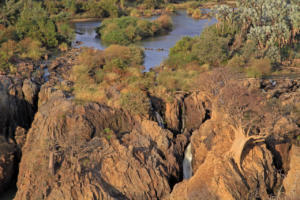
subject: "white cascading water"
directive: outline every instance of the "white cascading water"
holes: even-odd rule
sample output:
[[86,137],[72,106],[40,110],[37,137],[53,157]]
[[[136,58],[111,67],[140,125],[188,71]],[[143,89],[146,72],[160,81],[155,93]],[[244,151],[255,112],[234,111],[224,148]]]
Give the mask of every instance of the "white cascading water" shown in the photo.
[[191,143],[189,143],[185,151],[185,154],[183,162],[183,178],[185,179],[189,179],[192,175],[192,158]]
[[158,123],[158,125],[162,128],[166,128],[164,127],[164,123],[163,119],[159,113],[155,111],[155,114],[156,120]]

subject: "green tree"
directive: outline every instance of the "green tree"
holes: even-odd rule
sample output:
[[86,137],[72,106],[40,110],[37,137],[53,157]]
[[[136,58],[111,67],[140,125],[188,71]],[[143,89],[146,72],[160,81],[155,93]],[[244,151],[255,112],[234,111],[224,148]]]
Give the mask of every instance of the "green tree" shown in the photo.
[[[255,1],[249,0],[238,0],[238,9],[241,25],[242,30],[246,37],[256,43],[259,50],[262,51],[262,54],[272,58],[274,54],[280,55],[280,50],[286,46],[292,46],[298,43],[299,32],[300,14],[300,6],[292,1],[270,0],[259,0]],[[277,61],[281,60],[279,57]]]
[[49,16],[46,10],[42,7],[41,3],[29,1],[24,5],[24,7],[16,24],[16,29],[19,39],[22,39],[26,37],[30,37],[37,40],[41,41],[45,46],[50,47],[56,47],[58,44],[55,22],[49,18]]

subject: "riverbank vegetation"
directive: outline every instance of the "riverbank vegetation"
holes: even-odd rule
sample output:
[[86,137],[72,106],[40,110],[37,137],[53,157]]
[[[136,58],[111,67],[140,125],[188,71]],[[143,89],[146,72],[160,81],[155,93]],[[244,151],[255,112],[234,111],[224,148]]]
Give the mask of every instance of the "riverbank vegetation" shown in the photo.
[[101,38],[102,41],[108,44],[116,44],[127,45],[141,40],[150,37],[161,34],[166,33],[172,29],[172,21],[170,17],[166,15],[162,15],[157,19],[153,21],[150,21],[133,17],[126,17],[107,19],[103,20],[100,26],[97,30],[97,32]]
[[[185,37],[181,40],[170,50],[170,55],[167,61],[167,65],[172,68],[183,68],[193,63],[201,65],[207,64],[211,67],[209,68],[226,65],[236,70],[245,72],[252,77],[260,77],[280,70],[284,70],[285,63],[296,64],[300,57],[299,34],[299,5],[295,2],[284,2],[271,0],[265,1],[254,2],[248,1],[238,1],[239,8],[234,9],[224,5],[219,7],[215,10],[215,15],[218,20],[217,24],[205,29],[201,35],[193,38],[189,37]],[[264,12],[255,9],[259,7],[263,8]]]
[[128,0],[66,0],[56,1],[50,0],[44,0],[44,5],[48,12],[52,15],[64,14],[68,15],[71,19],[86,18],[104,18],[111,17],[130,16],[134,16],[138,17],[143,16],[151,16],[161,14],[165,12],[173,12],[177,9],[186,9],[192,7],[194,8],[202,6],[207,7],[211,7],[216,4],[223,3],[227,1],[213,0],[137,0],[139,1]]
[[52,49],[60,47],[66,47],[72,40],[74,31],[69,27],[67,20],[64,16],[50,16],[50,15],[45,8],[43,2],[37,2],[30,0],[25,1],[9,1],[5,4],[2,4],[0,8],[1,12],[0,21],[0,70],[3,72],[10,72],[14,71],[16,66],[14,64],[21,60],[28,59],[33,61],[37,61],[49,53]]

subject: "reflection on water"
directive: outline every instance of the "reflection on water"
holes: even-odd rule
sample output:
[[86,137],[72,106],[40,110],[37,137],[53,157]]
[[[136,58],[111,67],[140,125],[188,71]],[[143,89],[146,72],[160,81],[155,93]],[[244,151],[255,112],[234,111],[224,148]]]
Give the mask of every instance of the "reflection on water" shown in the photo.
[[[195,20],[187,16],[186,11],[179,11],[177,15],[173,15],[172,18],[174,26],[172,31],[169,34],[155,37],[144,40],[136,44],[147,49],[164,49],[164,51],[149,50],[145,50],[145,62],[144,64],[147,72],[151,68],[157,66],[161,64],[163,60],[167,58],[169,53],[169,49],[174,46],[176,42],[184,36],[194,36],[198,35],[202,32],[204,28],[215,23],[216,23],[216,19]],[[76,35],[75,41],[83,42],[80,46],[92,47],[103,50],[107,47],[103,44],[102,44],[100,39],[96,37],[97,35],[94,29],[100,25],[100,21],[96,21],[92,22],[81,22],[75,23]]]

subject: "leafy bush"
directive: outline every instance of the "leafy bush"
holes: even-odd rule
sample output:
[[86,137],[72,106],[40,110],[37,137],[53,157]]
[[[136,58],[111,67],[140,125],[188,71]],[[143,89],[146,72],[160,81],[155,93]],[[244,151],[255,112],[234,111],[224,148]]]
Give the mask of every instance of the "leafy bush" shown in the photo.
[[20,41],[18,45],[19,49],[19,53],[21,58],[31,58],[31,59],[36,61],[40,59],[40,58],[46,54],[46,49],[42,47],[42,43],[36,40],[32,40],[31,38],[26,38],[21,41]]
[[176,43],[175,46],[170,49],[170,53],[168,61],[168,64],[173,65],[183,65],[191,62],[195,60],[197,60],[197,54],[196,56],[192,50],[193,44],[194,44],[196,40],[195,38],[188,37],[184,37]]
[[192,52],[193,50],[197,55],[200,63],[202,64],[207,63],[213,65],[218,65],[225,61],[229,58],[229,38],[219,37],[216,32],[215,27],[211,27],[209,28],[204,30],[202,34],[200,36],[198,41],[193,46]]
[[99,35],[103,41],[109,44],[118,44],[127,45],[162,32],[168,31],[172,28],[172,23],[169,16],[162,16],[156,20],[152,22],[134,17],[124,17],[113,19],[105,19],[97,30]]
[[229,59],[229,38],[220,37],[217,32],[215,27],[213,26],[204,30],[202,34],[198,37],[191,38],[187,37],[182,38],[181,40],[177,42],[175,46],[171,48],[169,57],[168,64],[175,64],[179,66],[189,64],[187,63],[196,62],[201,65],[206,63],[215,66],[217,66]]
[[169,12],[175,12],[176,11],[176,7],[172,4],[170,4],[166,7],[166,11]]
[[257,78],[261,77],[270,73],[272,68],[270,60],[267,58],[263,58],[265,59],[253,59],[249,62],[248,66],[249,65],[246,70],[249,77],[253,77]]
[[195,9],[192,14],[192,18],[196,19],[200,19],[202,17],[202,13],[200,9]]
[[74,66],[71,73],[71,80],[74,81],[73,91],[76,99],[82,101],[92,101],[104,103],[110,106],[126,109],[136,113],[143,114],[147,113],[149,109],[149,102],[145,93],[144,90],[149,84],[149,78],[143,76],[142,71],[143,68],[140,66],[143,62],[144,55],[142,50],[140,48],[133,46],[127,46],[111,45],[106,50],[102,51],[88,48],[83,50],[78,57],[78,61],[79,65]]

